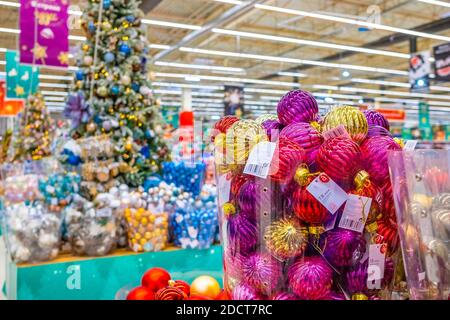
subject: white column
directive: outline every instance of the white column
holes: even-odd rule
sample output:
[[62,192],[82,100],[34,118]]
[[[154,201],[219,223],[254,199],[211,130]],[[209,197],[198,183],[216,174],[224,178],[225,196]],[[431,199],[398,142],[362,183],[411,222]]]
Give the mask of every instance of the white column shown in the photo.
[[183,88],[182,95],[182,111],[192,111],[192,90],[189,88]]

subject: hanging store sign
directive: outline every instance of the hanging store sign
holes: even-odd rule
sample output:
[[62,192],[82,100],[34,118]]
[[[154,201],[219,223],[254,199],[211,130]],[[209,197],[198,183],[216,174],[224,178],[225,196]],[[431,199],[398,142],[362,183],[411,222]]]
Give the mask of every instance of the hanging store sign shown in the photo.
[[68,37],[69,33],[68,26],[68,9],[69,1],[65,0],[21,0],[20,13],[20,36],[19,40],[20,60],[21,63],[36,65],[57,67],[62,68],[67,68],[69,64],[69,44]]
[[224,112],[225,116],[228,115],[233,115],[239,118],[244,115],[244,88],[241,86],[224,85]]
[[394,121],[404,121],[406,116],[406,114],[404,110],[392,109],[382,109],[378,108],[380,109],[376,109],[376,111],[382,114],[387,120]]
[[430,80],[429,76],[431,72],[430,53],[429,51],[424,51],[418,53],[412,54],[410,59],[409,66],[409,79],[411,91],[416,92],[429,92]]
[[39,68],[20,64],[19,59],[17,52],[8,50],[6,53],[6,98],[17,99],[25,99],[31,94],[36,92],[39,84]]
[[6,85],[4,81],[5,80],[0,80],[0,115],[1,117],[6,116],[16,116],[22,109],[24,104],[23,100],[5,100],[6,92]]
[[450,43],[446,43],[434,47],[433,49],[435,61],[435,81],[450,81]]

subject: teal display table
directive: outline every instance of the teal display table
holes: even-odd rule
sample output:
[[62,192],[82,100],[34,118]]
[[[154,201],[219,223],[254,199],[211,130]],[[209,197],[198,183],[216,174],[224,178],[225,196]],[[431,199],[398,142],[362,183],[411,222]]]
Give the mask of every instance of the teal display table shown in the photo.
[[189,283],[199,275],[209,275],[215,278],[222,284],[222,269],[221,246],[216,245],[206,250],[191,250],[171,249],[161,252],[136,254],[125,250],[117,250],[113,255],[96,258],[84,258],[69,256],[62,256],[55,260],[47,263],[35,264],[17,265],[11,262],[6,262],[6,274],[5,293],[8,299],[40,300],[45,299],[83,299],[104,300],[115,299],[118,292],[123,288],[130,288],[139,284],[142,274],[151,267],[162,267],[169,271],[174,279],[181,279]]

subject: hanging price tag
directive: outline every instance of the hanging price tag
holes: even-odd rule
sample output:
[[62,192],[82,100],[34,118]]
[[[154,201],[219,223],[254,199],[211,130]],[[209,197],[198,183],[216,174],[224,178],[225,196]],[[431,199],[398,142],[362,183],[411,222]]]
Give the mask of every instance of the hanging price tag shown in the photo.
[[381,289],[381,280],[384,278],[385,260],[386,244],[369,244],[369,253],[367,285],[368,289]]
[[244,173],[265,179],[268,175],[276,147],[276,143],[272,142],[268,142],[264,141],[257,144],[251,151],[244,169]]
[[227,179],[227,174],[219,176],[218,181],[218,201],[219,207],[222,207],[225,203],[229,201],[230,195],[231,183],[231,179]]
[[407,140],[405,144],[403,150],[406,151],[413,151],[415,148],[418,142],[417,140]]
[[347,199],[348,195],[342,188],[329,177],[324,172],[317,177],[308,185],[307,189],[332,215],[336,212]]
[[343,125],[340,125],[327,131],[322,134],[325,140],[328,140],[335,137],[342,136],[349,138],[350,138],[350,136],[347,131]]
[[339,223],[339,227],[358,232],[362,232],[370,210],[372,199],[367,197],[357,196],[359,195],[350,194],[345,205],[344,209],[343,214]]

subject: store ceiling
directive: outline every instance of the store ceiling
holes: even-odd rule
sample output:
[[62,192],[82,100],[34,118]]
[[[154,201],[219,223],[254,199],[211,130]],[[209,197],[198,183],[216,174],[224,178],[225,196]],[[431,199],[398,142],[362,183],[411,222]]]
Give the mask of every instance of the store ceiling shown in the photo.
[[[172,104],[180,102],[180,86],[172,83],[194,87],[194,107],[199,114],[210,113],[218,115],[222,112],[220,87],[226,82],[245,83],[247,104],[256,114],[273,110],[273,105],[281,94],[299,85],[323,98],[328,97],[325,105],[352,101],[356,105],[361,98],[378,98],[378,103],[401,108],[402,102],[408,102],[409,114],[415,116],[419,98],[427,100],[435,110],[434,115],[439,121],[443,119],[439,109],[450,106],[450,83],[433,84],[429,95],[408,95],[407,78],[410,30],[418,28],[417,51],[428,50],[437,44],[450,41],[450,2],[438,1],[441,5],[431,4],[429,0],[389,0],[385,1],[363,0],[256,0],[248,1],[226,0],[150,0],[143,3],[144,8],[152,8],[146,15],[148,26],[148,37],[152,46],[151,53],[155,60],[152,69],[158,75],[156,88],[166,102]],[[18,9],[9,1],[0,1],[1,19],[0,28],[18,29]],[[17,34],[0,32],[0,43],[7,48],[16,48]],[[377,24],[373,29],[360,25],[368,22]],[[68,74],[46,69],[45,74]],[[70,81],[44,80],[49,83],[58,82],[66,85]],[[64,88],[44,88],[48,91],[64,91]],[[71,35],[82,35],[81,30],[72,30]],[[76,6],[84,1],[71,1]],[[61,102],[56,101],[52,105],[57,107]],[[80,41],[71,41],[72,46]],[[53,100],[63,100],[62,96]]]

